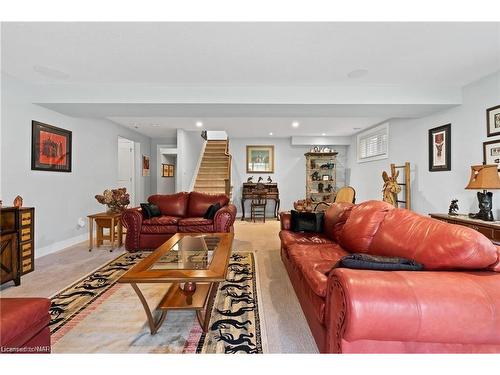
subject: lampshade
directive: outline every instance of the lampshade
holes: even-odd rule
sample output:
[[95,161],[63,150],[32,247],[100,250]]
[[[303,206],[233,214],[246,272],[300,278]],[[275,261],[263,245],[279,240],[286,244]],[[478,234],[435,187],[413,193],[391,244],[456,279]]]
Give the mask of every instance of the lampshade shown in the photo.
[[471,177],[466,189],[477,189],[481,190],[496,189],[500,189],[500,179],[498,171],[498,165],[495,164],[491,165],[481,165],[471,166]]

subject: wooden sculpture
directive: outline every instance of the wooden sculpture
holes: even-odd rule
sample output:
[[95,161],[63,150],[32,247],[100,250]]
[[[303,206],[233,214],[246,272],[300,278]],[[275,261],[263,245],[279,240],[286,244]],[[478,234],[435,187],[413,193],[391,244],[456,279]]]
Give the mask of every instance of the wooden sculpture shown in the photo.
[[382,174],[382,177],[384,181],[383,192],[383,201],[384,201],[396,207],[398,206],[397,195],[401,192],[401,188],[397,182],[397,178],[399,175],[399,171],[396,172],[394,165],[391,165],[391,174],[390,178],[385,170]]

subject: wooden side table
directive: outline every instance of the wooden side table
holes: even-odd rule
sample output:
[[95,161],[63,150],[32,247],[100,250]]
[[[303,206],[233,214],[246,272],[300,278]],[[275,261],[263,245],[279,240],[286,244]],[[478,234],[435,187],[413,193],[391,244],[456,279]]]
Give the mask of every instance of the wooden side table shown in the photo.
[[[104,243],[104,239],[110,241],[111,246],[110,253],[117,247],[115,246],[121,247],[123,243],[123,229],[121,219],[122,213],[107,213],[106,212],[90,215],[88,215],[89,221],[89,252],[94,248],[94,234],[93,227],[95,221],[96,227],[96,247],[100,247]],[[105,234],[104,228],[109,229],[109,234]]]

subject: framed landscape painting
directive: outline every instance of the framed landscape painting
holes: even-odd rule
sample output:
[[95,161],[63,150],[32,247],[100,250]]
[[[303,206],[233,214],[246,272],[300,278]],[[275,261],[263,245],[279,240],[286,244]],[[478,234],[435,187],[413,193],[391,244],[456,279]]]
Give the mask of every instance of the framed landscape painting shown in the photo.
[[32,121],[31,170],[36,170],[60,172],[71,172],[72,164],[71,158],[72,156],[72,132],[61,128],[35,121]]
[[433,172],[436,171],[447,171],[451,170],[451,124],[446,124],[429,130],[429,171]]
[[246,159],[247,169],[247,173],[274,173],[274,145],[247,145],[246,148],[247,154]]
[[487,135],[488,137],[500,135],[500,105],[493,107],[487,109]]

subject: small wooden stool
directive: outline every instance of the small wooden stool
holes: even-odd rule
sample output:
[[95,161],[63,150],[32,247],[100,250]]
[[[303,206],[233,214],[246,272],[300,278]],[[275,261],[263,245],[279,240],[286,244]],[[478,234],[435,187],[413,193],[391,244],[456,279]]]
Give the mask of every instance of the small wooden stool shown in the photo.
[[[122,213],[104,213],[88,215],[89,221],[89,252],[94,248],[94,234],[93,227],[94,221],[96,225],[96,247],[103,245],[104,240],[110,241],[111,246],[110,253],[116,248],[115,243],[117,242],[118,247],[121,247],[123,243],[123,229],[121,219]],[[104,228],[109,229],[109,234],[104,234]]]

